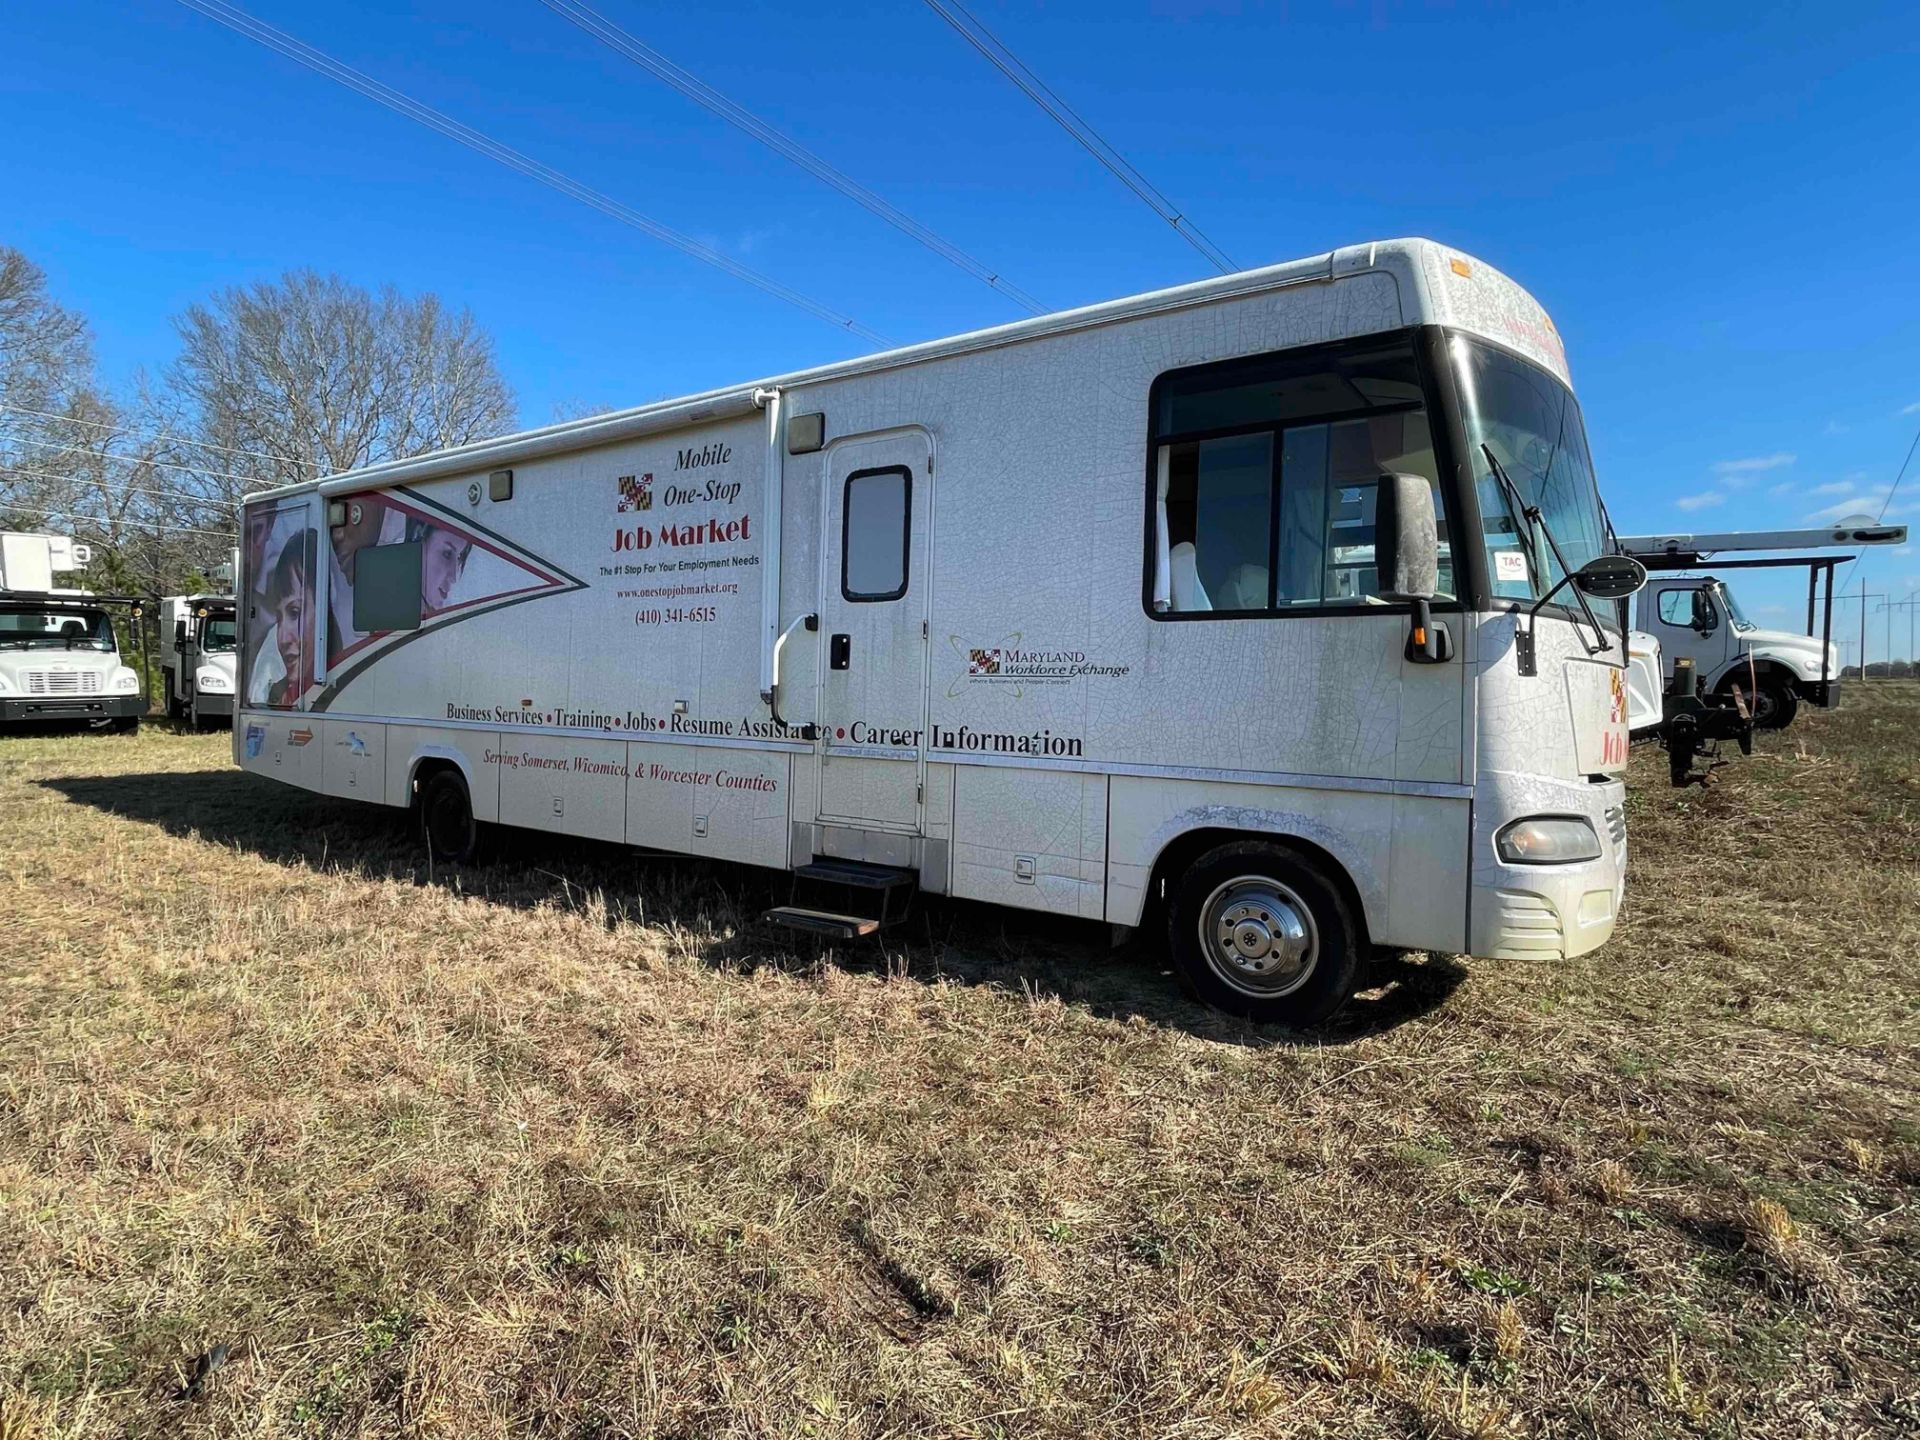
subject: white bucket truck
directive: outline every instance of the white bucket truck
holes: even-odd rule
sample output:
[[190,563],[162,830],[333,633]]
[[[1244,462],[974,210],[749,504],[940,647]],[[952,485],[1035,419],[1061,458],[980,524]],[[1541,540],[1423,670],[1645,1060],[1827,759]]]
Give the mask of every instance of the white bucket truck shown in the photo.
[[163,645],[171,648],[162,652],[161,673],[169,718],[186,721],[196,730],[233,717],[237,677],[237,613],[233,596],[203,594],[162,598],[158,615]]
[[[1776,531],[1627,536],[1618,541],[1622,552],[1638,557],[1655,572],[1638,600],[1638,626],[1659,639],[1669,683],[1677,662],[1689,661],[1703,693],[1730,698],[1737,689],[1759,729],[1781,729],[1790,724],[1802,702],[1829,709],[1839,703],[1840,653],[1831,640],[1831,580],[1823,635],[1760,627],[1747,616],[1725,578],[1709,573],[1670,573],[1675,564],[1692,571],[1713,568],[1712,556],[1738,552],[1810,551],[1851,545],[1896,545],[1906,542],[1907,526],[1882,524],[1862,515],[1825,528]],[[1801,567],[1809,569],[1808,630],[1815,628],[1813,580],[1849,557],[1829,561],[1798,559],[1721,561],[1722,568]]]
[[1207,1002],[1262,1019],[1314,1024],[1350,996],[1370,946],[1563,962],[1606,941],[1622,901],[1627,730],[1623,604],[1645,573],[1611,549],[1558,331],[1511,279],[1457,250],[1419,240],[1376,243],[249,496],[240,591],[243,688],[234,755],[245,769],[315,791],[417,810],[432,854],[463,860],[496,824],[779,868],[844,901],[771,911],[770,921],[850,937],[898,915],[914,889],[1129,926],[1156,925],[1185,981]]
[[143,606],[136,600],[53,586],[56,574],[84,569],[91,558],[86,547],[56,534],[0,532],[0,726],[13,727],[67,724],[132,732],[147,707],[137,671],[123,663],[110,613],[113,607],[127,606],[137,647]]

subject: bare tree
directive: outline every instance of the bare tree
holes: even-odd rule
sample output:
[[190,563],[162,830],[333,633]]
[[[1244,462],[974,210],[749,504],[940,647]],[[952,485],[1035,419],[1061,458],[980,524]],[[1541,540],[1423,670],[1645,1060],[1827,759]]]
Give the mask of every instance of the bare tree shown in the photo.
[[[450,311],[435,295],[403,296],[389,286],[377,295],[334,276],[302,271],[218,294],[206,304],[191,307],[175,322],[184,348],[172,372],[174,390],[192,416],[194,438],[207,448],[200,462],[212,469],[245,469],[258,477],[221,495],[226,500],[267,483],[288,483],[484,438],[508,428],[514,416],[514,400],[498,369],[491,340],[466,310]],[[246,451],[244,466],[212,464],[212,456]]]
[[18,250],[0,245],[0,516],[13,515],[13,525],[28,526],[74,496],[70,477],[83,470],[90,432],[85,422],[98,420],[105,403],[96,388],[90,335],[84,318],[51,299],[43,272]]

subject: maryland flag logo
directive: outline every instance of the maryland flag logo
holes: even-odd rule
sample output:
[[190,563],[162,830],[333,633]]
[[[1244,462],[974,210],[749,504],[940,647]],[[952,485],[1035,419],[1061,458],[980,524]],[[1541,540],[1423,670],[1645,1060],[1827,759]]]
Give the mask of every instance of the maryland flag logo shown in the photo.
[[627,475],[618,477],[619,500],[616,509],[617,513],[636,511],[650,511],[653,503],[652,486],[654,477],[651,472],[638,477]]
[[998,648],[975,648],[968,651],[968,673],[970,677],[999,675],[1001,668],[1002,651]]

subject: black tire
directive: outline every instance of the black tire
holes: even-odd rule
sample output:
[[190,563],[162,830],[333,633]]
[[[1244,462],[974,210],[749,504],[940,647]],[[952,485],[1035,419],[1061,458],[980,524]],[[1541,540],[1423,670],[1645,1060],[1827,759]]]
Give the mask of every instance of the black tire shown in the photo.
[[441,769],[435,771],[421,787],[419,803],[420,823],[430,858],[437,863],[468,864],[478,859],[481,843],[480,825],[473,815],[469,792],[463,776],[457,770]]
[[[1797,713],[1799,698],[1791,683],[1777,675],[1763,673],[1757,677],[1755,692],[1745,695],[1756,729],[1780,730],[1790,725]],[[1721,692],[1729,695],[1737,685],[1744,694],[1749,690],[1748,675],[1743,671],[1737,671],[1721,683]]]
[[140,726],[140,717],[136,715],[117,718],[110,722],[108,728],[113,733],[130,735],[137,734]]
[[1364,947],[1361,928],[1343,891],[1324,863],[1277,843],[1247,841],[1222,845],[1194,862],[1176,884],[1168,918],[1169,949],[1183,983],[1193,996],[1209,1006],[1257,1021],[1307,1029],[1329,1020],[1356,992]]

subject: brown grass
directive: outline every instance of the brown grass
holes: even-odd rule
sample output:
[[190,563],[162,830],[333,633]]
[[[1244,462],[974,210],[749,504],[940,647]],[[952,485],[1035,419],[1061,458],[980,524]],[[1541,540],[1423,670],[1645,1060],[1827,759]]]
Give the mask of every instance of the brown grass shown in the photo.
[[1842,712],[1805,717],[1703,793],[1668,791],[1659,754],[1636,755],[1630,912],[1612,946],[1572,966],[1417,959],[1393,966],[1328,1037],[1267,1035],[1186,1005],[1150,952],[1111,954],[1091,929],[948,903],[881,949],[796,958],[745,925],[766,886],[747,872],[536,839],[501,866],[428,877],[399,817],[270,787],[230,770],[223,736],[0,740],[0,1440],[118,1434],[398,1436],[1853,1436],[1915,1429],[1920,1295],[1920,691],[1857,685]]

